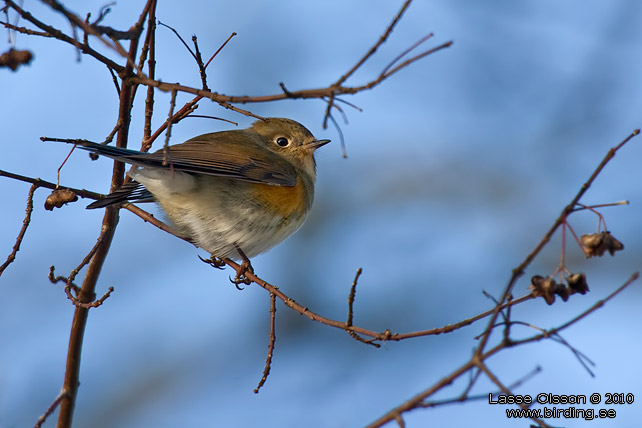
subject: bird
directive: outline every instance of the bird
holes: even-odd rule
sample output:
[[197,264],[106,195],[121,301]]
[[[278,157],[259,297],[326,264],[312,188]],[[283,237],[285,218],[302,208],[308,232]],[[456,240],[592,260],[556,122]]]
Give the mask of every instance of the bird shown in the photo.
[[82,149],[132,165],[127,174],[133,180],[114,192],[90,204],[87,209],[103,208],[128,202],[158,202],[175,233],[219,259],[229,258],[249,263],[249,259],[270,249],[298,230],[305,220],[312,207],[316,177],[315,151],[331,141],[326,139],[318,140],[301,124],[291,119],[274,117],[257,120],[247,129],[222,131],[201,135],[179,144],[169,146],[152,153],[148,153],[85,141],[73,141]]

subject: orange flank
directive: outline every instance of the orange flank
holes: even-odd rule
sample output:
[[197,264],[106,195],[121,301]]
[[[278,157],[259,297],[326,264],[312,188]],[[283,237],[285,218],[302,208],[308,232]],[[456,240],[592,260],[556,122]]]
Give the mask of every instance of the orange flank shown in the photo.
[[262,202],[269,212],[277,213],[284,217],[288,217],[294,213],[294,214],[307,212],[308,198],[307,191],[300,177],[298,177],[296,186],[277,186],[266,184],[256,184],[252,186],[256,200]]

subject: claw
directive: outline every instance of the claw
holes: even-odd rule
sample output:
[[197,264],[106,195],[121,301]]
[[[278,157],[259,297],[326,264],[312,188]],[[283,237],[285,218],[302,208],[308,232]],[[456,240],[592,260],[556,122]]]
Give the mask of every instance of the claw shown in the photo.
[[241,287],[240,284],[244,284],[249,285],[251,282],[251,280],[243,275],[239,275],[237,274],[234,278],[230,277],[229,278],[230,282],[234,284],[238,291],[244,290],[244,287]]
[[202,258],[200,255],[198,255],[199,259],[205,263],[206,263],[215,268],[223,270],[226,265],[226,264],[223,260],[212,255],[207,259]]
[[234,279],[229,280],[236,285],[237,289],[242,290],[243,288],[239,284],[244,284],[249,285],[252,281],[244,274],[247,272],[254,273],[254,271],[250,261],[240,248],[237,247],[237,250],[242,259],[242,262],[238,271]]

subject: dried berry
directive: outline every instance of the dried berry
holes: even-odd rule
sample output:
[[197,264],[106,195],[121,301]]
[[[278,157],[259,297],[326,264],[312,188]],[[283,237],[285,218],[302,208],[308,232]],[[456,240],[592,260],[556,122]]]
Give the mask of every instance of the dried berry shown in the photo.
[[557,286],[558,285],[554,279],[549,277],[543,277],[535,274],[532,278],[530,287],[539,293],[545,300],[548,305],[552,305],[555,300],[555,294]]
[[12,71],[16,71],[20,65],[29,64],[33,58],[33,54],[29,51],[25,50],[16,50],[12,48],[6,52],[0,55],[0,67],[9,67]]
[[569,275],[565,278],[572,293],[579,293],[583,295],[589,291],[589,288],[587,284],[586,277],[584,273],[578,273]]
[[562,284],[558,284],[555,289],[555,294],[556,294],[565,302],[567,301],[571,293],[569,289],[570,288],[568,288]]
[[72,190],[68,189],[58,188],[53,191],[47,198],[45,202],[44,206],[46,210],[52,211],[54,207],[59,208],[65,204],[70,202],[74,202],[78,200],[78,196]]
[[607,251],[613,256],[616,251],[620,251],[624,249],[623,244],[618,240],[612,236],[610,232],[605,231],[600,233],[590,234],[581,236],[581,241],[584,246],[584,250],[587,257],[588,258],[595,256],[602,256]]

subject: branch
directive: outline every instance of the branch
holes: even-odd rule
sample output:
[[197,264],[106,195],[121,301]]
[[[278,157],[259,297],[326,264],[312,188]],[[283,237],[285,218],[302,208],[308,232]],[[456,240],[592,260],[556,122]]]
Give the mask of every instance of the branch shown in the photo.
[[[165,121],[156,131],[152,136],[151,131],[151,116],[153,108],[153,86],[148,86],[148,97],[146,103],[145,115],[146,119],[144,137],[141,149],[142,152],[146,152],[150,149],[152,144],[159,135],[166,129],[169,121]],[[185,117],[196,108],[197,104],[203,97],[199,95],[185,104],[181,109],[172,116],[171,121],[172,123],[176,123],[181,119]],[[237,33],[232,33],[210,58],[204,67],[204,71],[208,67],[211,62],[218,54]],[[150,78],[153,78],[154,74],[154,69],[151,62],[149,63],[150,71]],[[153,45],[150,49],[150,61],[152,61],[153,55]],[[153,63],[155,66],[155,61]]]
[[20,230],[12,251],[5,262],[0,266],[0,277],[4,271],[15,259],[18,251],[23,240],[27,229],[30,223],[31,219],[31,214],[33,210],[33,198],[35,190],[40,186],[34,183],[30,188],[27,199],[26,212],[25,217],[23,221],[23,225]]
[[[248,279],[275,295],[288,307],[312,320],[326,325],[344,330],[350,334],[354,333],[369,337],[378,341],[398,341],[413,338],[448,333],[466,326],[471,325],[475,322],[493,314],[494,308],[457,323],[437,328],[400,334],[394,334],[387,330],[383,332],[377,332],[353,325],[349,322],[334,320],[324,317],[299,304],[275,286],[262,279],[248,270],[243,273]],[[169,226],[156,218],[150,213],[130,203],[123,203],[122,207],[158,228],[187,242],[194,244],[189,238],[182,236]],[[517,305],[536,297],[531,293],[522,297],[503,304],[501,308]],[[223,259],[224,263],[233,268],[237,273],[242,271],[241,265],[230,259]],[[355,282],[359,277],[355,276]]]
[[0,22],[4,27],[10,30],[13,30],[22,34],[38,36],[48,38],[54,37],[52,35],[46,32],[40,32],[28,29],[23,27],[19,27],[11,24],[7,22]]
[[113,39],[111,43],[102,37],[102,34],[113,35],[123,39],[128,39],[137,46],[142,29],[142,25],[150,7],[151,2],[156,0],[148,0],[143,10],[137,23],[128,31],[125,37],[123,32],[119,31],[102,26],[93,26],[65,8],[61,3],[56,0],[40,0],[67,18],[72,25],[81,28],[84,32],[94,36],[107,47],[112,49],[127,60],[127,67],[121,69],[125,76],[130,73],[133,66],[142,76],[142,72],[135,63],[135,55],[133,56],[129,53],[118,43]]
[[[640,133],[640,129],[636,129],[615,147],[611,148],[586,182],[582,186],[576,195],[566,207],[562,211],[557,219],[535,248],[525,259],[521,264],[514,269],[511,277],[499,300],[499,304],[503,303],[511,293],[514,286],[518,278],[522,276],[526,268],[540,252],[550,240],[555,232],[564,222],[570,213],[572,213],[577,204],[607,164],[623,146]],[[475,352],[479,355],[482,353],[490,337],[491,332],[500,310],[498,305],[490,319],[486,330]]]
[[63,32],[40,21],[28,12],[24,10],[12,0],[4,0],[7,6],[11,7],[14,10],[24,19],[33,24],[48,34],[55,38],[63,41],[74,46],[82,52],[91,56],[120,73],[124,70],[124,68],[110,59],[104,56],[87,45],[82,43],[75,39],[63,33]]
[[[206,98],[218,103],[260,103],[290,99],[306,99],[335,97],[344,94],[354,94],[368,89],[372,89],[388,77],[419,58],[416,57],[398,66],[373,80],[363,85],[354,87],[342,86],[332,86],[321,88],[282,92],[277,94],[261,96],[247,96],[227,95],[202,89],[195,88],[183,85],[179,83],[167,83],[140,76],[131,77],[131,81],[135,83],[154,87],[166,92],[174,90],[181,92],[188,93]],[[452,46],[453,42],[449,41],[438,46],[422,54],[421,57],[428,55]]]
[[[65,394],[60,404],[58,423],[58,428],[70,428],[74,411],[79,383],[79,373],[83,339],[89,311],[88,307],[76,306],[71,330],[63,385],[62,390]],[[104,213],[100,237],[101,241],[89,264],[78,298],[80,303],[88,303],[93,300],[97,281],[112,242],[119,216],[118,208],[107,208]],[[121,126],[119,127],[115,146],[124,148],[127,146],[131,113],[133,90],[132,84],[124,78],[119,96],[119,109],[118,122]],[[139,39],[138,37],[131,41],[127,58],[127,63],[121,76],[127,77],[132,74]],[[111,184],[112,191],[122,186],[124,175],[124,164],[120,162],[114,162]],[[138,22],[142,23],[145,15],[155,0],[148,0],[145,9]]]
[[[515,281],[523,274],[524,270],[547,244],[558,227],[563,224],[567,217],[576,207],[580,199],[586,192],[606,165],[625,144],[641,132],[637,129],[617,145],[610,149],[600,163],[569,204],[563,209],[561,214],[537,246],[513,272],[512,277],[492,312],[491,317],[480,342],[469,361],[442,379],[431,387],[419,393],[393,409],[369,425],[368,428],[380,427],[391,421],[402,420],[403,413],[422,406],[424,400],[452,383],[461,376],[476,367],[485,372],[485,374],[501,388],[501,384],[495,376],[487,370],[484,362],[490,357],[504,349],[542,340],[556,335],[561,331],[576,323],[601,307],[638,279],[639,274],[635,273],[622,285],[603,299],[597,302],[589,308],[560,326],[525,339],[514,341],[507,337],[500,343],[493,348],[485,352],[484,350],[499,314],[507,305],[515,301],[510,298]],[[469,390],[478,377],[474,377],[469,386]],[[507,320],[506,324],[510,326],[511,322]]]
[[[510,389],[504,385],[488,367],[481,361],[477,361],[477,365],[480,370],[496,385],[505,394],[510,395],[514,395]],[[539,427],[543,427],[552,428],[551,426],[541,419],[537,418],[533,418],[532,420],[537,423]],[[526,409],[529,407],[525,404],[518,404],[522,409]],[[472,358],[475,359],[475,357]]]
[[401,18],[404,13],[410,5],[413,0],[407,0],[402,6],[402,7],[379,39],[359,61],[347,72],[337,80],[333,86],[339,87],[365,63],[388,38],[394,28]]
[[[7,177],[12,179],[29,183],[37,185],[37,187],[41,187],[48,188],[54,190],[58,188],[56,184],[37,178],[33,178],[24,176],[6,171],[0,169],[0,177]],[[71,190],[79,196],[90,199],[96,200],[101,199],[104,195],[94,192],[83,189],[80,189],[68,187],[63,187],[70,190]]]
[[276,338],[275,329],[276,307],[276,297],[274,294],[270,294],[270,328],[268,350],[263,375],[258,385],[254,390],[254,393],[258,393],[261,388],[265,383],[270,372],[271,366],[274,350]]
[[622,285],[602,300],[599,301],[569,321],[556,328],[551,329],[543,333],[539,334],[527,339],[509,342],[503,342],[488,351],[480,355],[474,354],[470,360],[454,371],[440,380],[432,386],[405,401],[400,405],[394,408],[367,426],[367,428],[377,428],[382,426],[389,422],[394,421],[404,413],[419,407],[423,407],[424,400],[437,392],[453,383],[459,378],[492,356],[505,349],[510,347],[514,347],[548,338],[552,335],[574,324],[605,304],[638,279],[639,275],[635,273]]

